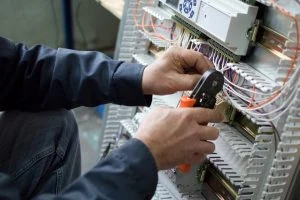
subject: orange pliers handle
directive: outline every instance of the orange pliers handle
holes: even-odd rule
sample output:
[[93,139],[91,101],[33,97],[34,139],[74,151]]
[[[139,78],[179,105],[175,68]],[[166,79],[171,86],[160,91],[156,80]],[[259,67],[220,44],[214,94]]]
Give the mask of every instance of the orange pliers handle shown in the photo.
[[[196,103],[196,99],[190,98],[186,96],[182,96],[179,103],[179,108],[183,108],[194,107],[195,103]],[[191,165],[187,164],[180,164],[177,168],[180,172],[185,173],[189,171],[191,167]]]

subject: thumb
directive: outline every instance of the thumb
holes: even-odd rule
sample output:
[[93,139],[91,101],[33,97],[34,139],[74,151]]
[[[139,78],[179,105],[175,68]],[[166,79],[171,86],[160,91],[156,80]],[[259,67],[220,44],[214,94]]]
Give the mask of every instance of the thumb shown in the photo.
[[175,77],[177,81],[177,88],[175,88],[179,91],[190,90],[192,90],[201,77],[201,75],[197,74],[179,74],[177,75],[179,76]]

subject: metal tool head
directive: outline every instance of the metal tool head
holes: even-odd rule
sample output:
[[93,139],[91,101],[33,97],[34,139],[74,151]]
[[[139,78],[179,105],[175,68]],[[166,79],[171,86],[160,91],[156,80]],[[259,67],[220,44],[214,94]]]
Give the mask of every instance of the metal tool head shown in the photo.
[[217,93],[218,93],[222,90],[224,82],[224,78],[222,73],[212,68],[210,68],[204,73],[194,88],[191,94],[190,98],[196,99],[197,101],[196,105],[194,106],[200,107],[213,108],[215,104],[216,98]]

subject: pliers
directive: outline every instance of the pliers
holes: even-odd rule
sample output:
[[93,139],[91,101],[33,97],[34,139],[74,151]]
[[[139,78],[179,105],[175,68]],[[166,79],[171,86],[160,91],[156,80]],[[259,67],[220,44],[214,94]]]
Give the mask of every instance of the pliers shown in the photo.
[[[205,72],[197,83],[192,92],[190,96],[182,96],[179,103],[179,108],[198,107],[200,107],[212,109],[215,107],[216,99],[216,95],[222,90],[224,82],[224,78],[222,73],[212,68],[210,68]],[[182,164],[178,166],[177,165],[177,169],[181,172],[184,173],[189,171],[191,166],[188,164]]]

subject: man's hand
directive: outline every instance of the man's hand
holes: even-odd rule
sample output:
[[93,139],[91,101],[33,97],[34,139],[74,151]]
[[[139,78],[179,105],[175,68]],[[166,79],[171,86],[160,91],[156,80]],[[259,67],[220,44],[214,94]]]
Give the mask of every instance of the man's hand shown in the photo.
[[143,120],[139,127],[135,137],[143,142],[150,150],[155,160],[158,169],[161,170],[171,168],[181,163],[194,164],[203,162],[207,153],[208,154],[213,152],[215,148],[214,144],[209,141],[217,139],[218,135],[218,130],[213,127],[205,126],[209,122],[218,122],[222,120],[222,115],[213,110],[202,108],[186,108],[182,109],[158,108],[150,112]]
[[178,91],[191,90],[200,78],[201,74],[203,74],[208,68],[213,66],[205,56],[198,52],[192,50],[188,50],[181,47],[176,46],[172,46],[166,51],[162,57],[158,59],[147,67],[146,68],[143,75],[142,86],[144,94],[155,94],[159,95],[170,94]]

